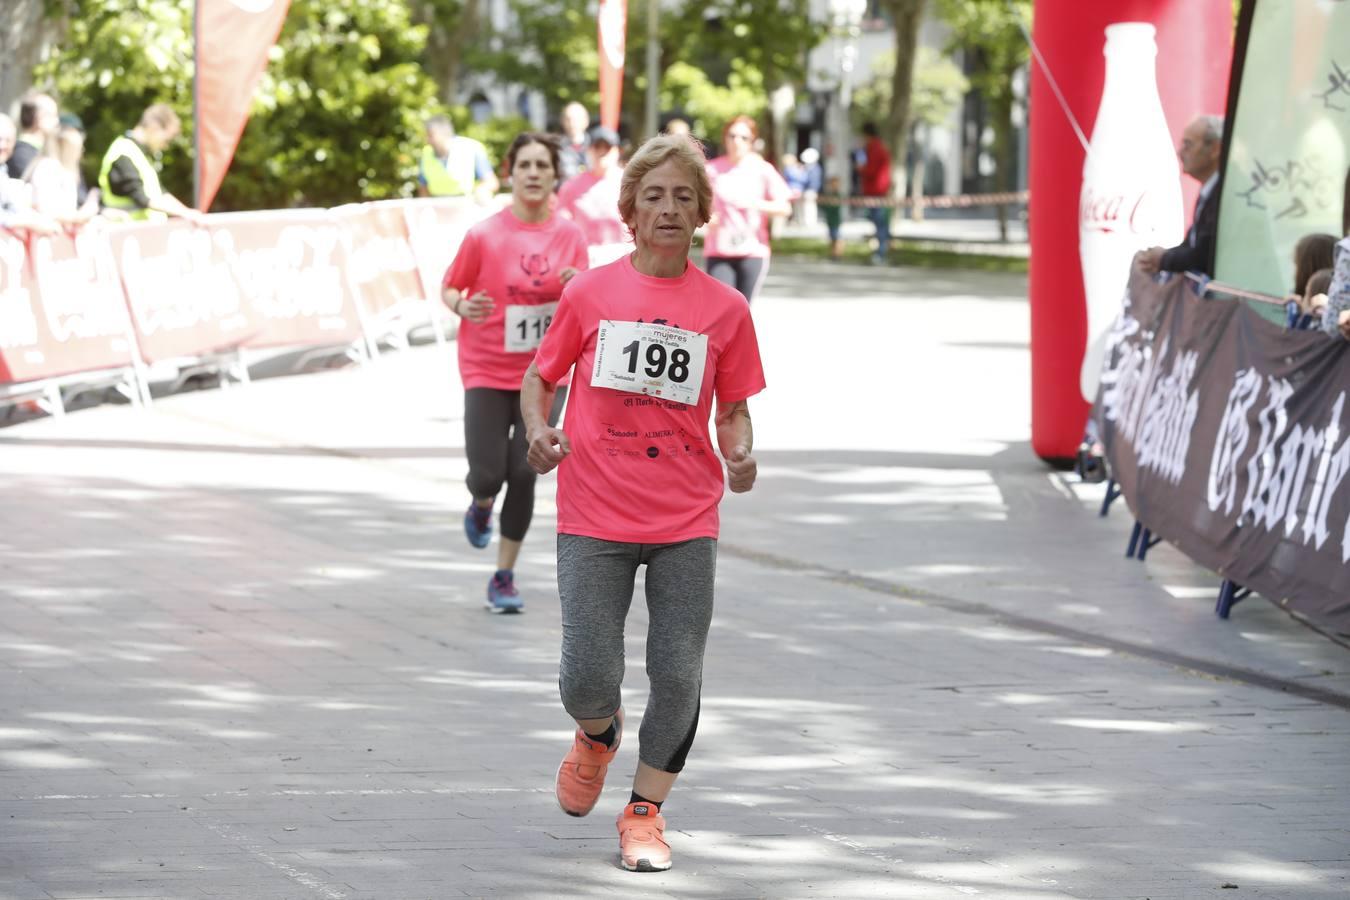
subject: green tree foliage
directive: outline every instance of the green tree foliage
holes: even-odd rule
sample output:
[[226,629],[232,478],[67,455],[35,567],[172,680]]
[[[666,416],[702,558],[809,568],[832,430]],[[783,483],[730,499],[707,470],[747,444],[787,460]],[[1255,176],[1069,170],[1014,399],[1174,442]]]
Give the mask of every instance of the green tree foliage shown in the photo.
[[267,206],[329,206],[360,199],[378,199],[407,195],[414,179],[423,142],[423,121],[438,108],[435,85],[419,64],[425,41],[425,27],[412,25],[406,4],[365,0],[294,0],[257,96],[254,113],[242,137],[231,174],[221,188],[221,207],[256,208]]
[[[719,132],[726,118],[738,113],[763,114],[765,89],[804,81],[806,55],[822,35],[809,16],[809,0],[686,0],[661,4],[659,23],[660,102],[664,111],[677,110],[698,121],[690,124],[709,133]],[[554,120],[564,104],[576,100],[594,112],[599,106],[596,0],[511,0],[512,23],[509,32],[497,32],[481,23],[475,45],[464,50],[465,67],[490,72],[493,79],[542,93]],[[646,87],[647,10],[645,0],[629,4],[622,114],[627,130],[636,135],[645,117]],[[435,28],[447,28],[472,0],[419,0],[423,6],[438,8]]]
[[[422,121],[463,95],[462,84],[472,75],[544,94],[553,119],[565,103],[576,99],[594,112],[598,105],[595,0],[510,0],[511,30],[494,32],[486,0],[294,0],[254,102],[253,112],[213,210],[336,204],[410,193],[422,144]],[[57,54],[34,71],[37,82],[54,86],[64,108],[80,113],[89,131],[86,171],[92,180],[104,150],[115,136],[131,128],[149,103],[169,102],[183,118],[184,135],[162,158],[164,186],[183,200],[192,198],[191,0],[45,0],[66,34]],[[662,5],[660,37],[661,102],[666,111],[681,110],[705,133],[716,135],[729,117],[741,112],[757,116],[766,132],[765,101],[771,88],[804,81],[807,52],[824,34],[809,18],[809,0],[686,0]],[[636,135],[645,114],[645,3],[633,3],[630,13],[624,111],[627,129]],[[463,107],[448,108],[461,133],[483,140],[497,161],[525,121],[515,117],[473,124]]]
[[724,85],[715,84],[702,69],[685,62],[677,62],[667,69],[661,83],[660,96],[662,109],[680,111],[689,123],[693,133],[719,141],[721,130],[730,119],[742,113],[763,121],[768,99],[761,72],[743,61],[736,60]]
[[[410,194],[422,143],[422,120],[438,110],[435,84],[420,67],[426,29],[412,25],[406,3],[370,0],[293,0],[286,22],[256,96],[253,111],[213,210],[337,205],[346,202]],[[81,114],[89,131],[86,175],[96,174],[102,152],[113,137],[134,125],[144,107],[154,102],[170,102],[184,120],[184,136],[163,155],[163,180],[167,189],[184,200],[191,199],[191,3],[174,0],[69,0],[58,8],[67,18],[67,33],[59,54],[37,69],[37,78],[54,84],[64,107]]]
[[413,20],[429,29],[423,57],[424,66],[438,84],[443,103],[454,106],[458,97],[458,87],[466,64],[470,64],[483,30],[484,0],[408,0]]
[[167,190],[184,200],[191,200],[192,168],[190,147],[192,96],[192,5],[172,0],[70,0],[50,5],[49,14],[64,20],[65,34],[57,53],[34,69],[34,83],[53,86],[62,108],[80,115],[86,128],[86,155],[83,166],[88,184],[95,185],[103,153],[114,138],[133,127],[146,107],[157,102],[169,103],[184,120],[184,135],[162,155],[162,180]]
[[[488,32],[485,48],[475,52],[474,64],[491,75],[492,80],[539,91],[546,99],[554,121],[564,105],[575,100],[594,113],[599,102],[598,83],[599,63],[595,4],[586,0],[512,0],[513,21],[509,32]],[[628,60],[635,60],[630,48]],[[629,35],[635,26],[630,20]]]
[[[954,29],[948,49],[962,48],[973,63],[968,69],[972,86],[984,99],[990,112],[996,173],[995,190],[1012,190],[1015,175],[1012,162],[1013,134],[1014,76],[1028,61],[1029,49],[1023,29],[1029,31],[1032,23],[1032,0],[1010,0],[994,3],[983,0],[936,0],[938,14]],[[1006,240],[1007,231],[1006,206],[998,208],[1001,237]]]
[[[688,0],[672,8],[662,5],[660,36],[661,100],[665,112],[681,111],[698,121],[690,121],[696,131],[717,141],[725,121],[737,114],[753,115],[760,121],[761,133],[772,147],[771,123],[764,116],[768,93],[782,85],[804,84],[808,52],[826,36],[822,23],[811,21],[809,0]],[[639,61],[645,59],[646,36],[639,20],[629,23],[629,59],[633,61],[625,75],[625,110],[635,125],[643,120],[647,74]],[[690,75],[691,68],[705,74],[706,86]]]
[[[935,126],[944,124],[953,111],[959,107],[971,84],[957,65],[949,58],[928,47],[921,47],[917,50],[911,97],[911,126],[925,124]],[[891,108],[891,92],[895,61],[894,52],[885,52],[875,59],[868,79],[855,90],[851,114],[855,128],[867,121],[882,121]]]

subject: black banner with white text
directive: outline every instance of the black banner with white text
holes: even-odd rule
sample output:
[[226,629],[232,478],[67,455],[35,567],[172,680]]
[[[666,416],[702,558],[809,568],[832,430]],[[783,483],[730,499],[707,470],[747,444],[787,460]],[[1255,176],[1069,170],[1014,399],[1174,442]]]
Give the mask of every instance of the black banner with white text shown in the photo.
[[1350,349],[1320,332],[1285,331],[1238,302],[1200,299],[1193,281],[1179,276],[1162,285],[1137,274],[1132,278],[1124,309],[1112,332],[1094,412],[1114,477],[1137,520],[1197,562],[1277,602],[1330,632],[1350,632]]

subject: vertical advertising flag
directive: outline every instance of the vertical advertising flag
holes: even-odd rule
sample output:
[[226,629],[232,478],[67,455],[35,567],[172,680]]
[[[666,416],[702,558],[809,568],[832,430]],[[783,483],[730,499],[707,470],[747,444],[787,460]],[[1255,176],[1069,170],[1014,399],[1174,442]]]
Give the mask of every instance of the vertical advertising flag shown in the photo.
[[1327,3],[1322,0],[1250,0],[1243,13],[1245,45],[1235,103],[1230,105],[1230,140],[1220,199],[1215,275],[1218,281],[1277,296],[1287,295],[1294,282],[1293,247],[1302,236],[1319,232],[1342,237],[1342,205],[1350,158],[1350,2]]
[[270,49],[275,42],[287,13],[290,0],[197,0],[195,48],[195,123],[197,135],[197,209],[208,210],[231,161],[249,114],[254,89],[266,65]]
[[618,131],[622,94],[626,36],[626,14],[627,0],[600,0],[598,18],[600,116],[601,126]]

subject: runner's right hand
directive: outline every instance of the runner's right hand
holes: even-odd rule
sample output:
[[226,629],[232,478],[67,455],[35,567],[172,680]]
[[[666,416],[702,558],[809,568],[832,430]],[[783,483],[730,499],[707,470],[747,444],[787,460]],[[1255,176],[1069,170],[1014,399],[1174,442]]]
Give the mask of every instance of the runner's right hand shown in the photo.
[[542,475],[552,471],[571,451],[569,439],[562,429],[549,427],[530,437],[527,453],[527,461],[533,470]]
[[495,304],[490,296],[484,291],[480,291],[472,296],[461,300],[458,307],[461,317],[475,324],[481,324],[490,316],[495,308]]

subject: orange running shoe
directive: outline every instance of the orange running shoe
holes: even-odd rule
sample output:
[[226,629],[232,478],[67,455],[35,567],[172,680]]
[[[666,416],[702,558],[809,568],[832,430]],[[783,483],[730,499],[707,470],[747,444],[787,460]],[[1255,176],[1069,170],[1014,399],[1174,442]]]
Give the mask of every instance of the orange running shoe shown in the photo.
[[620,707],[615,716],[617,731],[613,746],[608,748],[590,738],[578,727],[575,734],[573,746],[560,765],[556,780],[556,795],[559,806],[567,814],[578,817],[587,815],[593,808],[602,790],[607,769],[619,748],[623,727],[623,711]]
[[663,837],[665,821],[656,807],[646,802],[639,801],[629,804],[619,815],[616,822],[619,834],[621,863],[629,871],[647,872],[668,870],[672,865],[670,847]]

